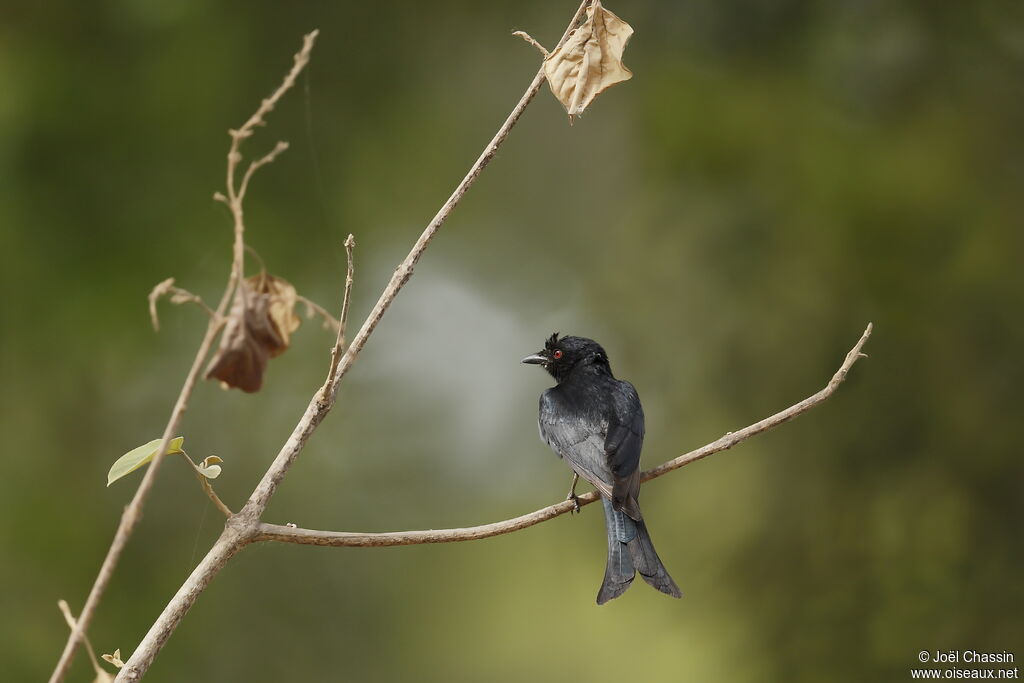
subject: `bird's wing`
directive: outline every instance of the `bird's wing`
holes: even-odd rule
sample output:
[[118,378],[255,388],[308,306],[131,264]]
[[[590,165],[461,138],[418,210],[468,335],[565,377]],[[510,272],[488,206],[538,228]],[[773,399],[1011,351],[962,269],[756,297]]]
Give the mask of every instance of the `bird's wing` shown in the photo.
[[637,498],[640,484],[640,476],[639,464],[645,430],[644,415],[637,393],[631,384],[625,381],[619,383],[613,399],[613,413],[609,421],[604,448],[607,455],[607,461],[612,473],[612,502],[615,509],[623,511],[635,520],[641,519]]
[[597,425],[583,416],[559,407],[558,397],[549,390],[543,393],[541,397],[538,423],[541,439],[570,464],[573,470],[594,487],[605,497],[612,499],[613,476],[609,468],[604,446],[606,425]]

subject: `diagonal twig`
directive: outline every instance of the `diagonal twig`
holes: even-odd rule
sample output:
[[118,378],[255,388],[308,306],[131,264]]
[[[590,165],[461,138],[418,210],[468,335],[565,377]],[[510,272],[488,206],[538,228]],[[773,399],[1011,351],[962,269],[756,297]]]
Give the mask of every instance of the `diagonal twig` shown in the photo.
[[347,265],[342,305],[339,317],[336,341],[331,351],[331,361],[327,378],[321,392],[321,402],[326,401],[333,385],[340,359],[346,343],[345,334],[350,303],[350,299],[354,276],[354,266],[353,255],[355,244],[354,236],[350,233],[344,243]]
[[[111,680],[111,674],[100,666],[91,643],[87,636],[83,636],[84,644],[89,658],[97,677],[97,681]],[[58,606],[64,617],[70,629],[74,630],[76,627],[76,621],[67,602],[62,599],[58,601]]]

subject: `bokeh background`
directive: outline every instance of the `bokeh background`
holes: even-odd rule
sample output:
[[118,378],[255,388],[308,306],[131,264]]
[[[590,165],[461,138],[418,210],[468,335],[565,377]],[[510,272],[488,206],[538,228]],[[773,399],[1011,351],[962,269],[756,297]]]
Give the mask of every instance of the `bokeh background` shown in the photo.
[[[517,362],[554,330],[593,336],[608,348],[615,372],[637,384],[648,416],[644,465],[651,466],[788,406],[822,387],[870,320],[876,332],[841,392],[797,421],[645,486],[643,503],[659,551],[686,595],[673,602],[641,584],[602,609],[593,604],[606,556],[598,507],[504,537],[465,544],[384,549],[328,549],[275,545],[249,547],[215,579],[156,662],[150,680],[699,681],[906,681],[921,649],[1008,650],[1024,658],[1024,466],[1021,459],[1024,160],[1024,7],[1018,2],[620,1],[610,6],[637,31],[624,59],[636,77],[606,92],[572,128],[546,87],[434,243],[345,382],[340,403],[310,443],[268,510],[269,521],[348,531],[470,526],[524,513],[564,497],[570,473],[536,438],[535,409],[547,375]],[[161,306],[162,332],[149,328],[145,294],[166,276],[215,302],[227,276],[231,222],[211,194],[222,187],[227,136],[279,82],[306,30],[322,30],[310,68],[245,152],[261,153],[283,138],[293,147],[254,181],[247,208],[248,238],[272,270],[330,309],[339,306],[345,234],[358,237],[353,323],[359,323],[405,252],[516,101],[538,67],[537,52],[509,34],[521,28],[551,47],[576,5],[568,1],[267,3],[124,0],[66,2],[5,4],[0,30],[0,229],[3,476],[0,480],[0,656],[6,681],[40,680],[50,672],[67,637],[57,599],[79,611],[138,476],[104,488],[106,469],[122,453],[159,435],[206,323],[198,309]],[[256,396],[200,385],[181,429],[191,454],[225,458],[218,489],[230,506],[242,504],[326,373],[331,335],[307,321]],[[219,531],[218,517],[181,463],[167,462],[90,633],[98,650],[129,652]],[[69,680],[92,680],[82,653]]]

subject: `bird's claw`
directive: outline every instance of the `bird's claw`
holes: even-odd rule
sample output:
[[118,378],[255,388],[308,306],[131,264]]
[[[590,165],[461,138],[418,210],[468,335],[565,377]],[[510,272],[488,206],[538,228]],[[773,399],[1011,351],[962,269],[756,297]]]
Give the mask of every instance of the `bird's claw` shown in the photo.
[[573,508],[570,512],[570,514],[575,513],[579,513],[580,509],[579,498],[574,492],[570,492],[567,496],[566,500],[571,500],[573,503]]

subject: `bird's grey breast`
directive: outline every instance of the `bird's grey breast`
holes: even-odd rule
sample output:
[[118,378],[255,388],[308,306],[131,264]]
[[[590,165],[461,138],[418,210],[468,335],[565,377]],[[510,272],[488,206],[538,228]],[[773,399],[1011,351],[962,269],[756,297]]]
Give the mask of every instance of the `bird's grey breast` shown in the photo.
[[575,471],[592,484],[597,481],[611,486],[611,473],[608,466],[605,448],[608,426],[608,419],[595,419],[576,410],[571,410],[553,389],[548,389],[541,397],[538,424],[541,438],[560,457],[566,459]]

